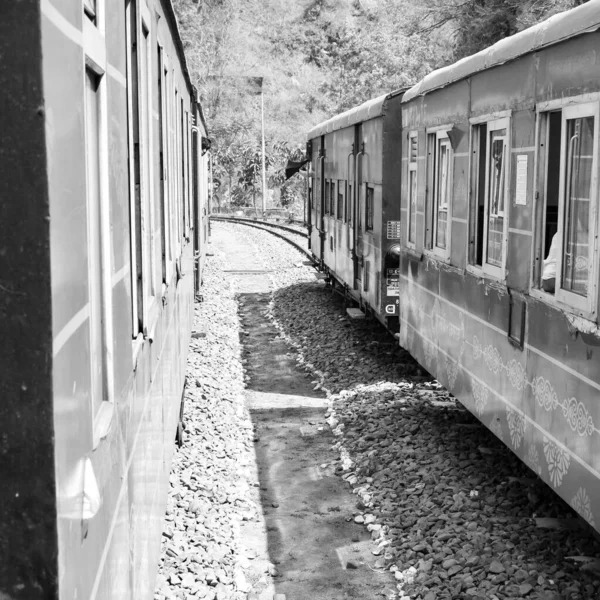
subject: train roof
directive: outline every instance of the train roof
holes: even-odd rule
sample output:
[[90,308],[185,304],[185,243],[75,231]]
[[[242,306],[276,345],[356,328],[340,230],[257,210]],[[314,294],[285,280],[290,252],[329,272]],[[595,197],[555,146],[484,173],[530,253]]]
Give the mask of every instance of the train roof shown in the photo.
[[587,3],[573,9],[557,14],[538,24],[509,37],[503,39],[476,54],[464,58],[453,64],[430,73],[405,93],[403,103],[414,98],[443,87],[486,69],[506,63],[521,56],[579,35],[597,30],[600,26],[600,0],[592,0]]
[[398,90],[398,91],[387,93],[333,117],[312,128],[307,135],[308,140],[343,128],[381,116],[383,112],[383,107],[386,100],[391,97],[403,92],[405,90]]
[[162,0],[162,4],[165,9],[166,17],[172,30],[174,41],[186,83],[192,97],[195,101],[199,110],[201,120],[206,134],[208,135],[208,129],[202,107],[199,100],[199,96],[196,87],[193,85],[184,48],[183,42],[178,21],[173,4],[174,0]]

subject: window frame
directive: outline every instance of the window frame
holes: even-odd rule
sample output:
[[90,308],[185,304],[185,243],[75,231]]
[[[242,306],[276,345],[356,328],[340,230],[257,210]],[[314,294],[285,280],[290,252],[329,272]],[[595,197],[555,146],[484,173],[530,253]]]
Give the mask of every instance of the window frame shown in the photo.
[[[452,212],[454,161],[454,153],[448,134],[455,124],[444,124],[426,128],[426,181],[427,181],[424,212],[425,218],[425,250],[427,254],[445,262],[449,262],[450,258],[452,231]],[[449,196],[446,203],[447,209],[446,234],[446,248],[441,248],[436,245],[437,227],[438,186],[439,153],[440,143],[448,147],[448,168],[447,181]]]
[[[469,220],[469,232],[466,237],[467,249],[467,271],[479,276],[502,281],[506,280],[506,264],[508,252],[508,239],[511,201],[510,194],[510,188],[512,169],[512,111],[508,110],[491,114],[474,117],[469,119],[470,130],[469,135],[469,194],[468,198]],[[506,165],[504,185],[504,204],[501,266],[493,265],[487,262],[489,221],[489,187],[490,165],[490,138],[492,133],[506,128]],[[477,203],[478,188],[474,190],[473,183],[474,168],[479,168],[479,162],[474,166],[474,151],[473,146],[474,128],[486,124],[486,157],[484,189],[484,220],[482,265],[472,264],[472,251],[470,247],[472,210]]]
[[[111,427],[114,411],[114,345],[112,291],[112,267],[110,208],[109,146],[108,133],[109,128],[107,86],[107,71],[108,67],[105,32],[105,0],[96,0],[93,22],[87,10],[87,3],[82,1],[82,35],[83,51],[82,78],[84,122],[83,134],[86,151],[85,170],[86,202],[86,212],[88,216],[87,241],[88,263],[88,274],[90,353],[90,370],[91,396],[100,389],[101,399],[97,406],[91,397],[92,445],[94,450],[106,436]],[[89,204],[95,201],[90,197],[89,184],[89,156],[87,84],[88,71],[97,79],[95,104],[97,108],[96,122],[97,130],[97,195],[94,207]],[[91,307],[94,302],[100,302],[100,323],[93,325],[94,313]],[[90,257],[92,244],[97,244],[99,264],[95,264]],[[101,363],[101,372],[99,376],[93,366]],[[91,223],[94,216],[97,220],[96,224]],[[97,356],[98,350],[103,356]]]
[[[364,227],[364,232],[372,234],[374,230],[375,202],[375,184],[370,184],[367,182],[365,182],[365,204]],[[371,202],[369,202],[369,190],[373,191],[372,192],[371,197]],[[369,212],[369,208],[371,209]]]
[[342,222],[343,222],[344,213],[345,195],[345,184],[344,180],[339,179],[337,183],[337,195],[336,218]]
[[[406,238],[408,247],[414,249],[416,248],[417,231],[416,222],[418,194],[418,153],[419,149],[418,138],[418,131],[409,131],[407,150],[408,154],[407,159],[408,166],[407,179],[407,199],[408,203],[407,210],[408,217],[407,222],[407,233]],[[412,211],[412,193],[413,189],[411,185],[411,175],[413,174],[416,181],[416,185],[414,203],[414,214]],[[414,138],[416,145],[416,154],[414,162],[411,160],[412,156],[412,141]],[[411,228],[414,219],[414,240],[411,240]]]
[[336,201],[335,203],[336,195],[336,180],[332,178],[330,181],[329,196],[329,215],[335,219],[335,215]]
[[[597,171],[600,152],[600,93],[582,95],[547,101],[536,105],[536,140],[534,188],[534,221],[536,229],[532,246],[532,264],[530,288],[530,295],[565,311],[596,322],[598,318],[598,279],[600,275],[600,261],[597,238],[600,228],[598,223],[600,194],[599,186],[600,182]],[[590,240],[588,254],[592,263],[588,276],[588,296],[584,297],[561,287],[564,256],[565,180],[566,145],[565,145],[567,121],[578,117],[594,116],[594,130],[593,157],[591,170],[592,176],[590,187],[590,209],[588,239]],[[560,243],[557,252],[555,294],[546,292],[540,288],[543,269],[543,254],[546,201],[545,187],[547,179],[548,160],[546,148],[542,156],[541,145],[547,138],[548,118],[549,113],[561,111],[561,136],[557,236]]]
[[162,164],[158,164],[162,171],[163,193],[162,235],[162,243],[164,254],[162,258],[163,264],[163,283],[167,289],[172,278],[173,266],[173,253],[171,239],[172,235],[170,221],[171,205],[172,201],[171,186],[172,171],[171,166],[170,119],[169,93],[171,80],[168,55],[160,36],[157,37],[157,44],[159,49],[158,58],[161,82],[159,111],[163,111],[161,117],[162,125],[162,132],[159,132],[159,148],[162,152]]

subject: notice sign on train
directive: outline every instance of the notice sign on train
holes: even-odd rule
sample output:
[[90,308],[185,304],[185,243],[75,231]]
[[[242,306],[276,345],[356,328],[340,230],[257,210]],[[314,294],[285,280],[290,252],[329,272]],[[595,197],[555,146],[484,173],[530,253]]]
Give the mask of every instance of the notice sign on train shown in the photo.
[[387,221],[387,239],[401,239],[401,221]]
[[399,296],[400,289],[399,280],[399,268],[391,268],[386,270],[386,280],[387,296]]

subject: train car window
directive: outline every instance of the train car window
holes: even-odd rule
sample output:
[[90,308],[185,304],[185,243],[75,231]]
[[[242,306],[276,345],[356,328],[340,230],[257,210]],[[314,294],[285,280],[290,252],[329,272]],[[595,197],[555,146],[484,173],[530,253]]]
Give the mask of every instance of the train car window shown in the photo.
[[417,195],[417,169],[418,147],[418,136],[417,132],[410,132],[409,136],[408,153],[409,151],[408,177],[408,245],[414,247],[416,243],[416,217]]
[[335,217],[335,210],[336,186],[336,182],[332,179],[330,188],[329,211],[330,214]]
[[338,190],[337,199],[337,219],[342,220],[344,215],[344,188],[343,181],[339,180],[337,186]]
[[369,291],[370,269],[370,261],[365,261],[364,265],[363,284],[363,289],[364,293]]
[[470,264],[481,268],[484,273],[500,278],[504,277],[504,267],[506,252],[508,223],[507,204],[509,178],[508,174],[510,153],[509,144],[509,118],[503,118],[473,125],[471,130],[472,154],[470,214],[469,257]]
[[127,4],[126,30],[128,51],[127,56],[128,129],[130,196],[130,235],[131,257],[132,309],[132,337],[135,339],[142,329],[143,309],[142,270],[141,192],[140,137],[139,83],[139,75],[137,43],[137,4],[132,1]]
[[505,212],[507,145],[507,133],[506,129],[491,131],[489,138],[489,147],[490,159],[488,163],[488,183],[487,188],[488,192],[487,247],[487,262],[498,267],[502,267],[503,249],[503,235]]
[[328,214],[329,212],[329,206],[330,186],[330,182],[326,180],[325,182],[324,205],[324,214]]
[[344,192],[345,192],[343,200],[343,222],[347,224],[348,218],[348,202],[349,186],[348,182],[344,182]]
[[470,220],[469,257],[470,263],[482,267],[483,261],[484,220],[485,216],[485,182],[486,154],[487,124],[483,123],[472,128],[472,136],[473,158],[474,167],[472,171],[473,182],[471,187],[474,193],[472,200]]
[[142,136],[141,140],[142,176],[141,196],[142,206],[142,236],[143,250],[142,259],[146,264],[145,275],[142,281],[145,296],[148,300],[145,305],[144,325],[146,329],[149,325],[150,317],[149,311],[151,300],[156,294],[157,283],[155,244],[155,213],[153,200],[152,149],[152,143],[153,119],[151,107],[151,83],[149,78],[151,61],[150,36],[149,25],[142,19],[141,30],[141,42],[139,46],[139,56],[140,92],[139,96]]
[[584,316],[596,315],[597,277],[597,262],[591,241],[596,235],[595,215],[597,198],[597,173],[598,103],[586,103],[540,113],[540,125],[538,155],[540,174],[538,189],[540,199],[536,240],[537,263],[536,286],[549,295],[554,295],[556,299],[583,312]]
[[180,172],[181,178],[180,182],[181,188],[181,193],[179,198],[181,226],[181,239],[186,235],[186,208],[187,198],[186,175],[186,143],[185,134],[186,130],[185,125],[185,114],[183,96],[180,99]]
[[96,0],[83,0],[84,10],[85,15],[96,25]]
[[450,246],[450,213],[453,159],[451,146],[446,129],[428,134],[427,174],[428,182],[426,197],[426,213],[427,217],[426,234],[426,247],[432,249],[434,253],[443,258],[448,258]]
[[446,250],[448,246],[447,242],[449,215],[450,179],[451,162],[450,161],[451,149],[449,140],[445,139],[437,141],[437,153],[436,184],[434,194],[434,233],[435,247]]
[[100,95],[99,88],[100,78],[91,69],[86,69],[85,88],[85,125],[86,147],[86,176],[88,223],[88,270],[90,315],[89,319],[90,333],[90,350],[92,415],[96,415],[106,395],[107,387],[105,383],[106,363],[106,330],[104,324],[104,303],[105,291],[103,283],[103,267],[101,218],[100,133]]
[[366,191],[365,229],[367,231],[373,230],[374,210],[374,188],[367,186]]
[[166,91],[167,71],[164,66],[164,48],[158,43],[157,48],[158,55],[157,86],[158,112],[158,137],[160,197],[161,248],[162,278],[163,283],[168,284],[170,275],[169,271],[170,259],[170,245],[168,220],[169,210],[168,177],[168,145],[167,141],[168,133],[166,105]]
[[362,214],[363,206],[363,191],[366,187],[366,183],[364,186],[358,183],[357,193],[357,197],[355,201],[357,205],[356,208],[356,217],[357,221],[356,226],[360,231],[362,228],[363,218]]
[[348,183],[347,204],[347,220],[352,226],[352,220],[353,200],[353,187],[351,183]]

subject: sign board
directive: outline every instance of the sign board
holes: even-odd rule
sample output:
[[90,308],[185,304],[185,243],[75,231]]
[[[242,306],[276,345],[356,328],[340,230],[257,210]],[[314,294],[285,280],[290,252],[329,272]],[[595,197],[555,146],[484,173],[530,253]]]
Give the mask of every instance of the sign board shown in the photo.
[[386,271],[386,296],[400,296],[400,289],[399,268],[387,268]]
[[387,221],[387,239],[401,239],[401,221]]
[[527,203],[527,189],[528,167],[528,155],[517,155],[516,190],[515,201],[516,205],[521,205],[525,206]]

